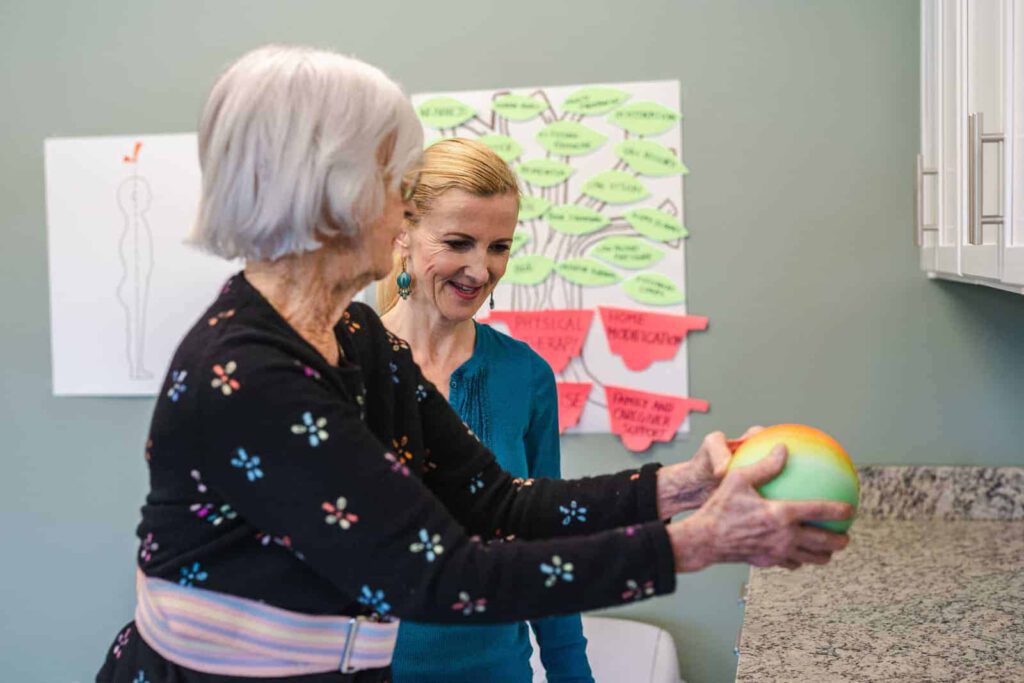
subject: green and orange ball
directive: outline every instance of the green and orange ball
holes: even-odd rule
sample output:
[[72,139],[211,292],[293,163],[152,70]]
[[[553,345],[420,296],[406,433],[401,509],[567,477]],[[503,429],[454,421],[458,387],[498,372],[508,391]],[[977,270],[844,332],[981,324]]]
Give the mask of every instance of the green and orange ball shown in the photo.
[[[856,509],[858,505],[860,485],[857,471],[845,450],[834,438],[819,429],[799,424],[781,424],[768,427],[747,439],[737,448],[729,464],[729,469],[750,465],[767,456],[778,443],[785,444],[788,450],[787,462],[779,475],[758,488],[759,493],[767,499],[796,501],[815,500],[829,500],[849,503]],[[852,518],[847,520],[813,522],[813,524],[836,532],[845,533],[853,522]]]

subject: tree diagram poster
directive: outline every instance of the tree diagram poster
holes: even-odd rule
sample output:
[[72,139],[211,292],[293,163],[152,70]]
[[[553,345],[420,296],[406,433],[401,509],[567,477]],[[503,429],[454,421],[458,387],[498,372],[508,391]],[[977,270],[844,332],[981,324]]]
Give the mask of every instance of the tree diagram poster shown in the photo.
[[679,82],[661,81],[575,86],[540,87],[419,94],[412,99],[425,130],[427,144],[446,137],[478,138],[505,159],[518,174],[523,195],[508,271],[495,291],[496,310],[478,316],[528,344],[550,363],[557,377],[560,431],[616,433],[627,448],[639,452],[688,430],[688,413],[708,410],[708,402],[689,396],[685,338],[690,331],[707,329],[707,318],[686,313],[683,177],[689,172],[683,162]]
[[171,355],[182,337],[215,297],[222,283],[240,267],[182,244],[196,216],[200,186],[196,134],[180,134],[50,139],[45,144],[53,389],[55,395],[154,395],[160,391]]

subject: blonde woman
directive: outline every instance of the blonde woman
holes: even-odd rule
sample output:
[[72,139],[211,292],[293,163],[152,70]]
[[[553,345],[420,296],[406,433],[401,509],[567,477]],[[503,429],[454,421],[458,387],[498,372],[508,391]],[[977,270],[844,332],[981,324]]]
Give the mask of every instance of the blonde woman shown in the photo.
[[[409,343],[416,363],[486,446],[493,451],[503,469],[519,479],[560,476],[557,400],[553,373],[547,363],[528,346],[472,320],[506,270],[518,213],[519,195],[515,176],[506,163],[484,144],[466,139],[447,139],[426,149],[413,201],[416,209],[399,241],[399,252],[394,275],[378,285],[378,302],[386,327]],[[393,663],[395,681],[478,681],[522,683],[532,680],[528,626],[522,621],[510,624],[448,627],[407,622],[401,625]],[[580,618],[574,615],[531,620],[549,682],[592,682]],[[578,507],[567,512],[566,525],[585,529],[586,509]]]

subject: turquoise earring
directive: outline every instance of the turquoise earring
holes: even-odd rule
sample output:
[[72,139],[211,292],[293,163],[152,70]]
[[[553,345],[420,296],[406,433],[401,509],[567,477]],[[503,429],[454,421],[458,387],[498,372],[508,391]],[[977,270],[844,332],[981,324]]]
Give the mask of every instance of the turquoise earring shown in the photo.
[[402,258],[401,263],[402,269],[396,279],[398,287],[398,295],[403,299],[407,299],[411,293],[412,278],[406,269],[406,259]]

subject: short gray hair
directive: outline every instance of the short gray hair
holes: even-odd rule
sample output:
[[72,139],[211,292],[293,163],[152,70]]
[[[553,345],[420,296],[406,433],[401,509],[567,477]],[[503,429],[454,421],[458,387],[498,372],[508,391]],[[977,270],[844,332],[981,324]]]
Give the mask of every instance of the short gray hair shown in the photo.
[[397,189],[404,174],[418,162],[423,146],[423,132],[414,110],[399,86],[374,66],[334,52],[303,47],[270,45],[249,52],[232,64],[215,83],[203,110],[198,137],[203,186],[198,216],[187,242],[228,259],[265,260],[317,249],[323,245],[317,236],[353,236],[382,214],[387,189]]

